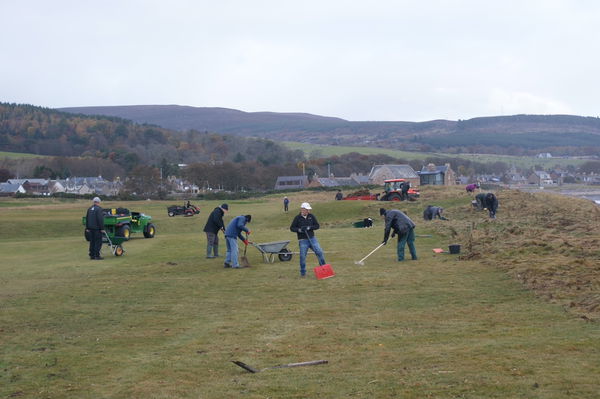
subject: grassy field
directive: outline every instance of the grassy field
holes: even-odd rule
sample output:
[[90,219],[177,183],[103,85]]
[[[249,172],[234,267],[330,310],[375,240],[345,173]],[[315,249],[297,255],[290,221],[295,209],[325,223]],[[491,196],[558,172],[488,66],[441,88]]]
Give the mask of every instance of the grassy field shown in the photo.
[[585,159],[565,158],[541,158],[521,156],[496,155],[492,154],[450,154],[440,153],[410,152],[384,148],[320,145],[307,143],[291,142],[282,142],[282,144],[291,149],[303,151],[307,157],[314,151],[318,151],[321,156],[325,157],[337,155],[338,156],[352,152],[356,152],[367,155],[380,154],[384,154],[392,157],[410,160],[421,160],[432,157],[451,158],[459,158],[482,163],[504,162],[508,164],[523,168],[529,168],[537,165],[541,165],[546,169],[557,165],[562,166],[572,165],[577,166],[587,161]]
[[[540,245],[561,219],[540,216],[532,205],[521,212],[523,199],[539,198],[525,193],[499,192],[500,208],[496,221],[470,209],[470,198],[460,189],[422,188],[423,198],[419,202],[382,205],[404,209],[418,224],[417,237],[418,261],[396,262],[394,240],[374,254],[361,267],[353,264],[380,243],[383,233],[378,211],[382,203],[363,201],[331,201],[332,193],[292,193],[290,209],[296,210],[301,201],[310,201],[322,227],[316,234],[337,276],[326,280],[299,279],[297,254],[290,262],[263,263],[256,248],[247,249],[252,268],[237,270],[223,269],[222,259],[205,260],[204,221],[217,202],[198,202],[203,212],[195,217],[166,217],[166,202],[103,203],[105,207],[125,206],[154,216],[158,233],[152,240],[136,237],[124,244],[127,253],[121,257],[111,256],[104,247],[105,261],[88,261],[81,219],[89,202],[49,200],[1,200],[0,215],[0,398],[532,398],[599,398],[600,330],[597,323],[584,321],[582,308],[565,306],[565,302],[577,301],[566,287],[554,286],[554,298],[518,276],[540,266],[539,282],[549,273],[553,251]],[[291,240],[289,248],[298,251],[296,236],[287,229],[295,213],[283,214],[280,196],[254,200],[231,201],[226,221],[239,214],[253,214],[251,241]],[[577,246],[572,253],[560,252],[561,265],[589,260],[586,271],[597,274],[590,287],[582,283],[583,290],[598,291],[596,251],[582,257]],[[257,368],[321,359],[328,360],[326,365],[270,370],[253,375],[230,362],[236,359]],[[429,202],[445,207],[449,221],[422,222],[420,215]],[[568,248],[581,233],[571,225],[554,249]],[[462,255],[434,254],[431,249],[454,243],[462,243]],[[369,216],[376,220],[373,229],[352,229],[352,222]],[[581,212],[597,225],[597,215],[581,204]],[[570,282],[566,265],[558,276]],[[316,258],[310,254],[309,265],[316,266]],[[595,317],[590,309],[586,319]]]
[[32,154],[24,153],[6,152],[0,151],[0,159],[4,158],[13,159],[24,159],[39,158],[43,158],[47,156]]

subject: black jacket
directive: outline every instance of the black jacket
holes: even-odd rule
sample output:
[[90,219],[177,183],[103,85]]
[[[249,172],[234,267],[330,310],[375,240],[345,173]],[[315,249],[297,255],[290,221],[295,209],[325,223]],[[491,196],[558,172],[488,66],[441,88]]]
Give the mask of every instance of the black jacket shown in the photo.
[[298,239],[305,239],[314,237],[314,231],[320,228],[317,218],[313,214],[309,213],[305,219],[300,213],[294,218],[290,227],[290,231],[298,233],[297,234]]
[[498,201],[496,197],[493,193],[487,193],[485,197],[485,206],[489,211],[496,212],[498,207]]
[[399,236],[408,233],[410,229],[415,228],[415,223],[404,213],[398,210],[393,209],[386,211],[385,216],[385,226],[384,237],[383,241],[387,242],[390,234],[390,230],[393,229]]
[[217,234],[219,230],[224,229],[224,225],[223,218],[225,212],[219,207],[218,207],[213,210],[209,216],[203,231],[210,233]]
[[441,213],[443,210],[443,208],[429,205],[424,211],[423,216],[424,220],[432,220],[436,218],[434,217],[442,218]]
[[104,230],[104,220],[102,208],[95,204],[87,210],[86,219],[86,229],[95,230]]

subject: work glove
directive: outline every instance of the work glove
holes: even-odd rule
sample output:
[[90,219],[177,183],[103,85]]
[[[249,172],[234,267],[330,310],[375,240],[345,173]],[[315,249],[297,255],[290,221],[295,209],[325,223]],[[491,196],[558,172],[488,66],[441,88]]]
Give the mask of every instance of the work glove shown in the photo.
[[243,240],[243,241],[246,246],[250,243],[249,242],[248,240]]

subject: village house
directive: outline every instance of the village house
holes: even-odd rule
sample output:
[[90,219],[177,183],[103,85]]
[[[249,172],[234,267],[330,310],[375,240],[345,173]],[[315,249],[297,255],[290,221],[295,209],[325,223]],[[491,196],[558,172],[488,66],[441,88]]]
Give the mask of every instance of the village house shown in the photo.
[[373,166],[369,175],[369,184],[378,185],[383,185],[385,180],[394,179],[404,179],[410,182],[412,187],[418,186],[420,182],[419,176],[410,165],[401,165],[385,164],[383,165],[375,165]]
[[336,177],[332,175],[329,177],[324,177],[322,178],[315,175],[312,180],[309,184],[309,187],[330,187],[353,186],[360,186],[368,184],[368,176],[360,174],[353,173],[348,177]]
[[296,189],[306,188],[309,184],[307,176],[278,176],[275,186],[275,190]]
[[455,172],[451,168],[449,162],[442,166],[437,166],[432,163],[422,167],[420,173],[419,171],[420,183],[422,185],[455,185],[457,178]]
[[23,184],[15,184],[7,182],[2,182],[4,183],[0,183],[0,196],[13,196],[18,193],[24,194],[26,192],[22,185]]
[[535,184],[539,186],[547,185],[551,185],[555,183],[554,182],[551,177],[550,174],[544,171],[534,171],[528,178],[528,183],[531,184]]

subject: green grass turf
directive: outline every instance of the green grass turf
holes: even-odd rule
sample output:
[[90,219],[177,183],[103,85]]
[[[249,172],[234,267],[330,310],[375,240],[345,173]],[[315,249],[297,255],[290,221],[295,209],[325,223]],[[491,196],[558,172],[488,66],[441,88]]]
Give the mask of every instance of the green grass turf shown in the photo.
[[[105,207],[123,206],[152,215],[158,228],[155,239],[134,238],[124,244],[127,253],[121,257],[111,256],[104,247],[105,261],[88,261],[81,219],[89,202],[28,200],[28,206],[0,206],[0,397],[39,398],[566,398],[597,398],[599,394],[600,334],[597,323],[586,323],[535,296],[499,269],[446,254],[434,255],[431,249],[453,243],[445,237],[417,238],[418,261],[396,262],[394,240],[358,266],[353,264],[380,243],[383,233],[378,211],[381,203],[364,201],[330,202],[330,193],[292,193],[289,214],[283,214],[279,196],[253,201],[231,201],[226,221],[239,214],[253,214],[250,239],[259,242],[290,240],[289,249],[298,251],[295,235],[288,229],[299,203],[309,200],[323,227],[316,234],[337,276],[329,279],[298,278],[298,255],[289,262],[264,263],[256,248],[247,249],[252,268],[239,270],[223,269],[223,259],[206,260],[203,224],[217,202],[198,201],[203,213],[193,217],[166,217],[166,202],[103,203]],[[253,375],[230,362],[238,359],[256,368],[321,359],[330,361],[325,365],[273,370]],[[400,205],[416,220],[418,236],[436,232],[419,219],[426,201]],[[368,216],[375,218],[374,229],[353,229],[351,223]],[[455,198],[440,202],[451,213]],[[316,257],[310,254],[308,267],[316,266]]]

